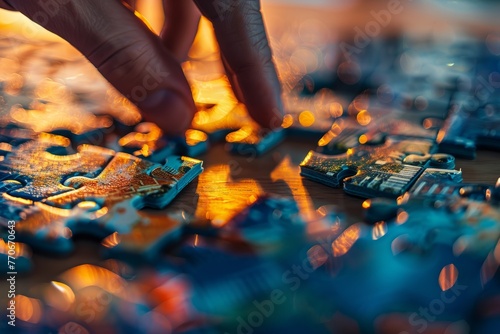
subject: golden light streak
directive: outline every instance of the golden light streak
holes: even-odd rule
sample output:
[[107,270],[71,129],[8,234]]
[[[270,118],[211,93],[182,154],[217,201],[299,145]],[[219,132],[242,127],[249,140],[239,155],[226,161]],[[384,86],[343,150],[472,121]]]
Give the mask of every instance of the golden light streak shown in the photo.
[[359,239],[361,231],[360,227],[356,224],[349,227],[332,243],[333,256],[338,257],[346,254],[351,248],[358,239]]

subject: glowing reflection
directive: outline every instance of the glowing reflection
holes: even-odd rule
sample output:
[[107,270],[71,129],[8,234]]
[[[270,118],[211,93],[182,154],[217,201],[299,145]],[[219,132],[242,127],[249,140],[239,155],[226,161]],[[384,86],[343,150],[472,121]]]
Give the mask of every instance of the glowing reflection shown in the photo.
[[[26,244],[18,242],[14,242],[15,249],[14,247],[15,252],[15,254],[14,252],[16,258],[23,257],[30,258],[32,254],[31,249]],[[9,254],[10,247],[9,246],[1,237],[0,240],[0,253],[5,255]]]
[[364,134],[360,136],[358,140],[360,144],[366,144],[368,141],[368,137]]
[[318,146],[322,147],[327,145],[342,132],[343,126],[342,127],[342,122],[335,122],[330,129],[318,142]]
[[332,102],[329,107],[330,115],[333,117],[337,118],[342,116],[343,114],[343,106],[338,102]]
[[27,297],[23,295],[18,295],[15,297],[16,313],[16,317],[21,320],[30,323],[37,324],[40,320],[42,316],[42,306],[41,302],[37,299]]
[[366,126],[370,123],[372,119],[370,113],[366,110],[362,110],[357,114],[356,118],[357,122],[362,126]]
[[361,231],[360,227],[356,224],[351,226],[344,231],[332,244],[333,256],[338,257],[346,254],[351,248],[358,239],[359,239]]
[[218,226],[223,225],[232,217],[242,209],[247,206],[247,201],[252,195],[258,196],[264,193],[256,181],[252,179],[242,179],[234,182],[231,177],[232,170],[235,172],[241,168],[237,162],[233,160],[233,163],[208,167],[200,176],[197,191],[199,195],[196,211],[196,217],[203,221],[209,220]]
[[309,127],[314,124],[315,120],[315,118],[314,114],[310,111],[307,110],[302,112],[299,115],[299,123],[304,127]]
[[454,264],[449,264],[442,269],[439,275],[439,285],[442,291],[446,291],[452,288],[455,284],[458,278],[458,271]]
[[104,268],[88,264],[84,264],[70,269],[61,275],[62,280],[64,281],[75,290],[80,290],[86,287],[93,286],[97,286],[111,293],[120,293],[126,288],[127,284],[120,276]]
[[378,222],[373,226],[372,233],[372,238],[373,240],[377,240],[384,236],[387,232],[388,228],[387,229],[387,225],[385,222],[381,221],[382,222]]
[[75,295],[72,289],[67,285],[63,283],[55,281],[52,281],[44,290],[44,299],[46,303],[52,307],[62,311],[67,311],[71,307],[75,300]]
[[403,224],[408,220],[409,216],[407,212],[401,209],[399,209],[397,215],[396,220],[397,224]]
[[307,251],[307,255],[309,262],[314,269],[316,269],[323,265],[328,259],[328,255],[327,253],[322,247],[318,245],[314,245]]
[[294,122],[293,116],[289,114],[287,114],[283,117],[283,121],[281,126],[284,128],[288,128],[292,126]]
[[397,198],[397,204],[400,205],[406,204],[410,198],[410,194],[411,193],[407,192]]
[[105,238],[101,241],[101,245],[102,245],[107,248],[113,248],[119,245],[121,241],[120,235],[116,232],[113,233]]
[[292,196],[297,203],[299,210],[303,215],[307,215],[316,212],[311,198],[306,188],[304,187],[302,178],[298,177],[300,168],[292,163],[291,157],[287,155],[275,168],[270,175],[272,182],[284,181],[292,192]]
[[200,143],[205,142],[209,139],[208,138],[207,134],[201,131],[196,130],[192,129],[188,129],[185,133],[186,141],[187,145],[191,146],[195,146],[199,144]]

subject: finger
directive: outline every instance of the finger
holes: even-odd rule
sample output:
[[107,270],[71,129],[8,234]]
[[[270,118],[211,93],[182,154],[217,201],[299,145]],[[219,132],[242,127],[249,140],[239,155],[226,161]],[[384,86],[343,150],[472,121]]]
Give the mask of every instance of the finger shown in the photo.
[[0,8],[8,10],[16,10],[7,2],[9,1],[0,0]]
[[165,16],[165,22],[160,35],[165,46],[173,53],[177,60],[182,62],[186,59],[197,32],[201,15],[198,9],[192,0],[163,0]]
[[283,110],[281,99],[281,88],[273,61],[261,13],[259,0],[240,0],[228,2],[224,0],[195,0],[202,13],[212,22],[221,52],[224,56],[230,72],[234,73],[236,81],[248,110],[254,119],[262,126],[274,128],[280,126]]
[[142,21],[138,18],[118,0],[66,0],[62,2],[51,2],[52,6],[48,12],[45,1],[8,0],[10,4],[36,22],[67,40],[83,53],[96,67],[110,83],[139,107],[145,120],[155,122],[168,133],[177,134],[181,133],[189,126],[195,110],[189,86],[178,63],[162,44],[159,38],[150,31]]
[[233,91],[236,97],[239,101],[243,103],[244,99],[243,94],[240,87],[239,86],[237,78],[234,72],[232,71],[223,54],[221,54],[221,60],[227,76],[231,85]]

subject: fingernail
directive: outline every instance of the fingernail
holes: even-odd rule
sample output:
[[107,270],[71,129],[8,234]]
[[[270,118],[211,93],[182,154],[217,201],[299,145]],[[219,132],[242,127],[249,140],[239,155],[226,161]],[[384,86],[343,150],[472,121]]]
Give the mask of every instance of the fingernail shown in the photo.
[[194,103],[186,101],[181,95],[170,90],[162,89],[152,93],[143,101],[137,104],[142,114],[145,121],[153,122],[159,126],[166,134],[175,135],[182,135],[189,126],[194,114]]

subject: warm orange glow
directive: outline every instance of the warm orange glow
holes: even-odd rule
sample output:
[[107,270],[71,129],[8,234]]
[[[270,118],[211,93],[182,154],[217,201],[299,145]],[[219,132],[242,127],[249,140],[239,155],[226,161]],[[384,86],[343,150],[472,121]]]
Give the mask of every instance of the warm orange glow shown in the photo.
[[299,115],[299,123],[304,127],[309,127],[314,124],[315,120],[315,118],[314,114],[310,111],[307,110],[302,112]]
[[442,291],[445,291],[451,289],[455,284],[458,278],[458,271],[454,264],[449,264],[442,269],[439,275],[439,286],[441,287]]
[[360,227],[357,225],[352,225],[343,232],[332,244],[333,256],[338,257],[346,254],[351,248],[358,239],[359,239],[361,231]]
[[360,144],[366,144],[368,141],[368,137],[364,134],[360,136],[358,140]]
[[62,280],[65,282],[76,291],[80,290],[86,287],[93,286],[97,286],[111,293],[120,293],[126,288],[127,284],[120,276],[104,268],[88,264],[77,266],[65,272],[61,275]]
[[400,195],[397,199],[397,203],[398,205],[402,205],[406,203],[407,203],[410,198],[410,194],[407,192],[405,193],[401,196]]
[[42,316],[42,306],[41,302],[37,299],[27,297],[23,295],[18,295],[15,297],[16,309],[16,317],[21,320],[27,322],[34,324],[37,324],[40,320]]
[[329,109],[331,116],[335,117],[336,118],[341,117],[343,114],[343,108],[341,104],[337,102],[333,102],[332,104],[331,102]]
[[187,145],[191,146],[195,146],[200,143],[205,142],[209,139],[208,138],[207,134],[201,131],[196,130],[192,129],[188,129],[185,133],[186,141]]
[[117,246],[121,241],[120,235],[116,232],[113,233],[101,241],[101,243],[104,247],[109,248],[113,248]]
[[222,226],[237,213],[247,206],[248,199],[252,196],[258,196],[264,193],[257,181],[250,179],[244,179],[232,180],[231,175],[232,170],[238,170],[242,167],[235,162],[232,166],[225,164],[210,166],[199,176],[199,180],[197,192],[199,196],[196,208],[196,217],[201,221],[210,221],[218,226]]
[[397,211],[399,212],[398,213],[397,215],[396,222],[399,224],[403,224],[408,220],[409,216],[407,212],[401,209]]
[[198,31],[192,46],[189,53],[189,57],[192,59],[210,59],[210,60],[219,58],[219,49],[215,37],[213,30],[212,24],[206,18],[202,17],[200,21]]
[[423,127],[426,129],[429,129],[433,126],[433,122],[429,119],[425,119],[423,123]]
[[356,119],[359,124],[363,126],[366,126],[372,121],[370,113],[366,110],[362,110],[357,114]]
[[367,209],[371,207],[371,200],[367,199],[369,200],[365,200],[362,204],[362,207],[365,209]]
[[226,142],[230,143],[239,142],[250,144],[254,144],[258,142],[259,138],[258,134],[252,126],[245,126],[240,129],[236,131],[229,133],[226,137]]
[[332,126],[328,132],[318,141],[318,146],[322,147],[327,145],[342,132],[343,128],[342,122],[340,121],[336,121]]
[[67,285],[63,283],[55,281],[52,281],[44,290],[44,299],[46,303],[52,307],[62,311],[67,311],[71,307],[75,300],[75,295],[72,289]]
[[293,116],[289,114],[287,114],[283,117],[283,121],[281,126],[284,128],[288,128],[294,124]]
[[[292,195],[298,206],[301,214],[306,215],[310,214],[316,211],[311,198],[307,190],[302,183],[303,179],[299,177],[299,167],[292,162],[291,157],[287,155],[282,160],[273,170],[270,175],[272,182],[284,181],[292,193]],[[309,233],[311,228],[315,228],[309,223],[307,227]]]
[[[31,249],[26,244],[18,242],[14,242],[15,248],[15,255],[13,255],[17,258],[21,257],[25,257],[30,258],[32,254]],[[9,250],[10,250],[8,243],[6,243],[1,237],[0,239],[0,254],[9,254]]]

